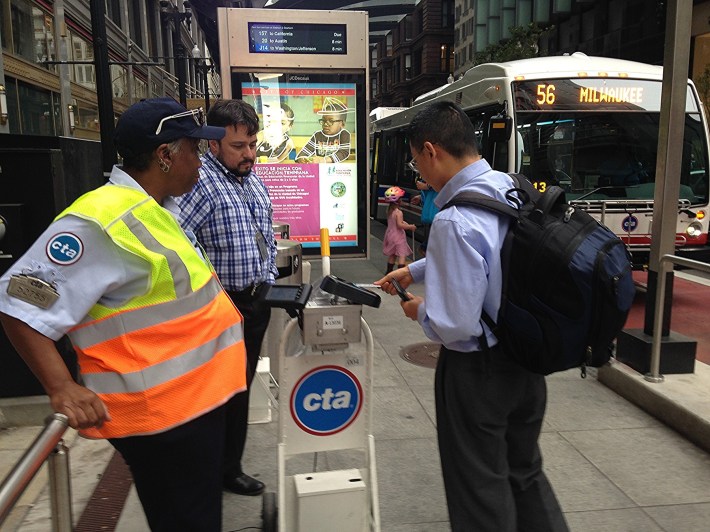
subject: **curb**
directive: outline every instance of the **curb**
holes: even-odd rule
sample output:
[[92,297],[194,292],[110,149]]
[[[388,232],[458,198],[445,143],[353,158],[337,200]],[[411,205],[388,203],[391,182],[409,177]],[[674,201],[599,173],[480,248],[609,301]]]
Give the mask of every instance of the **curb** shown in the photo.
[[0,399],[0,428],[4,428],[28,426],[41,426],[45,425],[46,418],[52,414],[53,410],[50,405],[48,396],[43,395],[39,396],[33,396],[6,398]]
[[662,383],[653,383],[645,380],[643,375],[622,363],[616,361],[598,369],[598,381],[678,432],[703,450],[710,453],[710,366],[696,361],[694,374],[665,375]]

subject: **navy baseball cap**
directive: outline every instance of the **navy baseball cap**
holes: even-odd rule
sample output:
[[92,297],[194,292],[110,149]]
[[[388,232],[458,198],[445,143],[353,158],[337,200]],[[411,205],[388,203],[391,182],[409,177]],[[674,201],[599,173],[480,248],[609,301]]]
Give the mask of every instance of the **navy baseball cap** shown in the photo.
[[179,103],[168,97],[143,100],[129,107],[119,118],[115,128],[114,137],[114,144],[119,154],[123,157],[130,157],[151,151],[161,144],[172,142],[185,137],[200,139],[221,140],[224,136],[226,130],[222,127],[208,126],[204,124],[204,114],[201,108],[189,111]]

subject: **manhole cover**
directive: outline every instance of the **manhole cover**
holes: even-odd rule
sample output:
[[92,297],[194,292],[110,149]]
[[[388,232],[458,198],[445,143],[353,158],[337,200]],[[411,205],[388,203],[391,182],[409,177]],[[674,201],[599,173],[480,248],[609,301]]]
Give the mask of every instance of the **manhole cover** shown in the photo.
[[439,352],[441,345],[437,343],[428,342],[409,345],[404,347],[403,347],[400,353],[401,358],[416,365],[434,369],[435,368],[438,360]]

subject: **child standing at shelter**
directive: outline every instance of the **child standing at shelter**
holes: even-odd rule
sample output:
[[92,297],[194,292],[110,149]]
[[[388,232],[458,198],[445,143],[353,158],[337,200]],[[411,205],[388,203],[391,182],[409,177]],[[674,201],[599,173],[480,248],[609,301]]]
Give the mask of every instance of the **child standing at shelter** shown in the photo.
[[405,260],[408,255],[412,254],[412,250],[407,243],[406,230],[414,231],[417,226],[405,222],[403,218],[403,213],[399,207],[404,191],[400,188],[395,186],[387,189],[385,193],[385,200],[390,204],[388,208],[387,219],[387,228],[384,236],[383,245],[383,253],[388,256],[387,273],[391,272],[394,268],[396,259],[397,267],[401,268],[405,266]]

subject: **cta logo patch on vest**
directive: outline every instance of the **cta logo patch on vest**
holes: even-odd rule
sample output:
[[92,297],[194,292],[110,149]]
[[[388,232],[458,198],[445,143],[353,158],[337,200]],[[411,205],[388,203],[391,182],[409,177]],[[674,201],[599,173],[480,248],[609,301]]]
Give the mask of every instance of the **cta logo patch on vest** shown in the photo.
[[304,431],[312,435],[325,436],[335,434],[347,428],[358,416],[362,406],[363,394],[362,387],[356,376],[346,369],[336,366],[323,366],[313,369],[301,377],[292,392],[290,400],[291,415],[296,424]]
[[61,265],[70,265],[76,263],[81,257],[83,253],[83,243],[77,236],[71,233],[59,233],[51,238],[46,247],[46,251],[47,255],[51,261]]

